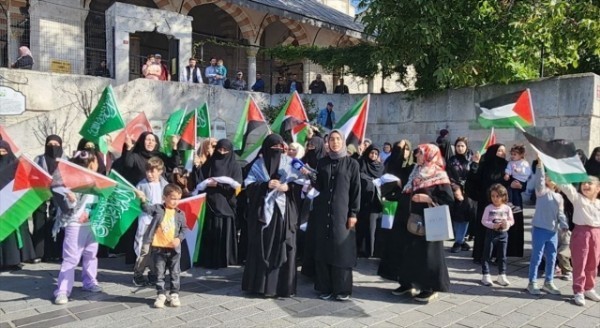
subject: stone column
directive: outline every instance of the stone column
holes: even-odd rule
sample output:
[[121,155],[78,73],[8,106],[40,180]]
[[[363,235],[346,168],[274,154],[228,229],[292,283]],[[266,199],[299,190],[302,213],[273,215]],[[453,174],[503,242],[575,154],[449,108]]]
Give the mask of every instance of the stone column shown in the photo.
[[310,76],[311,66],[312,62],[307,59],[306,59],[304,60],[303,61],[303,81],[304,93],[310,93],[309,89],[308,88],[311,82],[310,80]]
[[30,0],[30,37],[31,49],[35,63],[34,70],[50,71],[51,62],[55,61],[66,64],[64,68],[70,66],[70,74],[85,74],[85,20],[87,16],[88,10],[81,7],[81,0],[63,0],[59,5],[52,2],[34,0]]
[[367,92],[370,93],[374,93],[375,85],[375,83],[374,78],[370,78],[368,81],[368,88]]
[[256,81],[256,74],[257,70],[256,63],[256,57],[258,50],[258,48],[254,47],[248,47],[250,48],[246,48],[246,53],[248,66],[247,75],[248,90],[251,91],[251,87],[253,86]]

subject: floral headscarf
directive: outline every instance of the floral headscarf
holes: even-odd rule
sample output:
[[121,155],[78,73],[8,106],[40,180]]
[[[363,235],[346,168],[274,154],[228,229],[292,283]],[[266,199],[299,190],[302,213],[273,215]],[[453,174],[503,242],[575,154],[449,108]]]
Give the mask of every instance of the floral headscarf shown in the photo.
[[445,169],[445,164],[444,159],[438,146],[431,144],[423,144],[418,146],[419,151],[423,154],[423,164],[415,166],[403,191],[406,192],[410,192],[437,185],[446,184],[450,184],[450,180]]

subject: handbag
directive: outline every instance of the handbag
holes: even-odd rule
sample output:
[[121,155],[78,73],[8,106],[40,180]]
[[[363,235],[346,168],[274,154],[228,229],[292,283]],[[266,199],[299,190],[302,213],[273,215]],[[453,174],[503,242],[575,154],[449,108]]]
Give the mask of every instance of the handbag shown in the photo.
[[[407,224],[407,230],[411,233],[417,236],[421,237],[426,236],[425,223],[425,221],[423,215],[411,212],[408,219]],[[434,207],[438,205],[435,203],[432,203],[433,208]],[[409,208],[409,211],[411,211],[412,205]],[[411,203],[412,204],[412,200]]]

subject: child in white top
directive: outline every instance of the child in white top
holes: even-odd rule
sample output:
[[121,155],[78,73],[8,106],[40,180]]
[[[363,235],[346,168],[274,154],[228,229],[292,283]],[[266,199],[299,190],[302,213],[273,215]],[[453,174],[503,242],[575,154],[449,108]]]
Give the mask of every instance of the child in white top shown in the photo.
[[525,154],[525,147],[521,144],[515,144],[510,151],[511,160],[509,161],[505,170],[504,181],[511,181],[508,197],[510,202],[514,205],[522,208],[523,204],[521,193],[526,190],[527,182],[532,172],[530,165],[524,158]]
[[573,284],[574,300],[577,305],[585,306],[585,297],[596,302],[600,302],[600,297],[594,289],[595,285],[595,281],[598,271],[598,266],[600,262],[600,199],[597,198],[600,194],[600,182],[597,177],[589,176],[589,180],[581,183],[581,190],[580,194],[571,184],[563,184],[559,185],[560,189],[573,204],[574,209],[573,216],[573,223],[576,225],[572,232],[571,242],[570,246],[571,250],[571,257],[573,269]]

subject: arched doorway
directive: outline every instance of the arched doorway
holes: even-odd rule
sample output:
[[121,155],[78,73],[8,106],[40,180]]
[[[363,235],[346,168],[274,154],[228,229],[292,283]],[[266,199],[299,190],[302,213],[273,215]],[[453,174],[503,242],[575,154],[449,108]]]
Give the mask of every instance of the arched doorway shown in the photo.
[[245,49],[236,45],[244,43],[243,38],[237,22],[226,12],[214,4],[205,4],[194,7],[190,10],[188,15],[193,17],[192,27],[193,49],[194,54],[203,68],[210,64],[210,59],[213,57],[223,59],[224,65],[227,69],[229,78],[235,76],[235,72],[239,70],[246,73],[247,63],[245,53]]
[[[267,84],[266,90],[271,90],[271,94],[275,92],[274,87],[279,77],[282,77],[286,84],[292,74],[297,74],[301,81],[303,70],[303,66],[301,61],[297,62],[284,62],[266,56],[264,51],[259,51],[257,55],[257,71],[269,72],[270,77],[263,73],[263,78]],[[265,27],[261,35],[260,45],[262,49],[266,49],[280,45],[290,45],[299,46],[298,41],[288,27],[279,20],[276,20]]]

